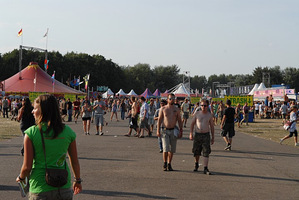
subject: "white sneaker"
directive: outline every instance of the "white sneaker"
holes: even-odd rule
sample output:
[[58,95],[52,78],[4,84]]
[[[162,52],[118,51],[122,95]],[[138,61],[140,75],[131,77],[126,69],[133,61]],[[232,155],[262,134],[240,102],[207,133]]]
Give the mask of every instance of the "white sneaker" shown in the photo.
[[282,144],[283,140],[284,139],[280,139],[280,144]]
[[296,143],[295,146],[299,146],[299,143]]

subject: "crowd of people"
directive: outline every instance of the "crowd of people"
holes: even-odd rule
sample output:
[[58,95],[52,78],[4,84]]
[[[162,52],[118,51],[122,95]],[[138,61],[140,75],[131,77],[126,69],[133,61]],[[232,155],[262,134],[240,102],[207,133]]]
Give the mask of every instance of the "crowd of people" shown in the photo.
[[[20,127],[24,137],[24,145],[20,153],[24,156],[24,162],[20,174],[17,178],[17,181],[23,181],[24,177],[28,176],[30,172],[36,170],[36,174],[40,169],[41,165],[32,165],[33,160],[43,160],[44,156],[33,151],[37,148],[41,148],[40,143],[36,140],[38,133],[45,137],[49,137],[54,139],[60,134],[71,134],[65,143],[64,153],[68,153],[71,161],[71,166],[76,177],[73,185],[73,189],[77,194],[82,190],[81,183],[80,172],[75,143],[75,134],[67,125],[62,124],[65,121],[77,123],[79,116],[83,120],[83,133],[90,136],[91,122],[95,125],[95,135],[104,135],[103,127],[108,125],[107,119],[119,121],[117,113],[120,113],[120,120],[128,119],[128,132],[123,135],[128,137],[132,136],[140,138],[148,137],[152,137],[155,127],[158,140],[158,145],[163,161],[163,171],[173,171],[172,164],[172,160],[176,149],[177,139],[181,138],[183,133],[183,128],[187,128],[187,121],[192,115],[189,139],[194,141],[192,150],[194,157],[195,164],[194,171],[198,171],[199,165],[199,158],[203,155],[204,174],[211,174],[208,168],[209,156],[211,152],[211,146],[214,142],[214,125],[220,125],[221,135],[226,144],[224,150],[230,151],[232,148],[233,137],[235,136],[235,123],[240,127],[244,121],[248,126],[249,116],[250,112],[254,118],[277,118],[282,119],[283,124],[289,121],[289,134],[280,139],[280,143],[289,138],[294,136],[295,146],[299,146],[297,139],[297,133],[296,126],[298,111],[296,102],[287,100],[283,102],[273,100],[273,97],[268,97],[263,101],[255,101],[251,107],[246,102],[243,107],[239,104],[233,108],[230,100],[216,102],[211,99],[203,99],[194,105],[190,103],[188,98],[180,100],[172,94],[168,94],[167,99],[152,98],[148,99],[141,97],[103,99],[100,94],[96,99],[86,97],[83,99],[77,98],[73,103],[70,99],[58,98],[48,95],[42,95],[35,100],[33,105],[27,97],[21,100],[15,99],[10,100],[5,96],[0,102],[0,109],[4,118],[9,117],[13,120],[21,121]],[[56,191],[38,178],[33,176],[31,183],[38,184],[42,184],[45,190],[40,190],[34,187],[31,190],[31,195],[35,196],[40,193],[44,195],[70,195],[70,179],[64,188],[66,193],[62,194],[60,190]],[[56,142],[52,143],[54,148]],[[52,190],[50,193],[43,193]],[[46,151],[52,151],[50,148]],[[61,159],[61,157],[57,158],[52,159]]]

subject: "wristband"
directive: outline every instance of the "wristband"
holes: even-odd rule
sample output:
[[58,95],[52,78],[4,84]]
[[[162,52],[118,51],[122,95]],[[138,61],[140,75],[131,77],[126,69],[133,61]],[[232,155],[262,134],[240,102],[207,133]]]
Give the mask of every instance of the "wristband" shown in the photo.
[[83,180],[80,178],[75,178],[75,181],[74,182],[78,184],[82,184],[81,183]]
[[19,174],[18,178],[22,181],[26,179],[25,178],[21,178]]

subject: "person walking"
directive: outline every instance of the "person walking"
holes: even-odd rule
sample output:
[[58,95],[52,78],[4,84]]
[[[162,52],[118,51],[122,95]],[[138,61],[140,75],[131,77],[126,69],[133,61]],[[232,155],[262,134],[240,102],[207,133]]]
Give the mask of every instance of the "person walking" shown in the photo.
[[66,115],[67,117],[67,106],[64,98],[62,98],[60,102],[60,106],[61,116],[63,123],[65,120]]
[[80,104],[80,98],[77,98],[73,103],[74,117],[75,123],[77,123],[77,120],[80,114],[80,109],[81,111],[80,106],[81,102]]
[[[211,152],[211,146],[214,142],[214,127],[213,114],[209,112],[208,111],[207,107],[208,109],[209,104],[208,100],[202,100],[200,105],[202,109],[198,112],[196,112],[191,122],[189,139],[194,141],[193,142],[193,146],[192,151],[194,155],[195,161],[195,167],[194,172],[198,171],[199,165],[199,159],[201,155],[201,151],[203,155],[204,174],[210,175],[209,169],[208,168],[209,156]],[[195,133],[193,136],[194,126],[195,128]]]
[[[235,134],[234,125],[235,109],[231,107],[231,100],[227,99],[226,104],[227,108],[224,111],[223,119],[222,120],[220,126],[221,130],[221,135],[226,143],[227,145],[225,148],[225,150],[231,150],[232,140],[232,139]],[[228,132],[228,137],[227,135]]]
[[[19,182],[24,181],[26,177],[30,176],[29,183],[29,199],[60,199],[67,200],[72,199],[73,194],[81,193],[82,189],[80,174],[80,167],[77,154],[76,139],[76,133],[68,126],[62,123],[57,102],[54,96],[50,95],[41,95],[35,99],[33,113],[37,125],[31,127],[25,131],[24,144],[24,161],[19,175],[17,176],[16,181]],[[47,184],[45,177],[46,171],[45,166],[46,165],[48,169],[66,169],[68,173],[67,183],[61,187],[54,187]],[[71,178],[71,174],[66,159],[68,153],[68,155],[75,180],[72,185]],[[44,139],[45,148],[43,148],[43,137]]]
[[102,101],[102,98],[100,94],[97,98],[97,102],[96,100],[94,103],[93,109],[95,113],[95,119],[96,131],[96,135],[103,135],[104,117],[104,112],[106,108],[106,105],[104,101]]
[[241,108],[240,103],[238,103],[236,109],[235,107],[236,119],[237,127],[240,128],[241,116]]
[[183,103],[182,102],[181,108],[183,115],[183,123],[185,128],[186,128],[186,124],[189,117],[189,105],[187,97]]
[[150,104],[148,106],[148,123],[150,127],[150,132],[152,133],[154,128],[155,120],[154,122],[154,117],[156,110],[156,108],[154,104],[154,99],[150,99]]
[[90,135],[89,130],[90,132],[90,125],[92,114],[92,108],[90,104],[86,101],[85,100],[84,104],[81,109],[81,112],[83,124],[83,128],[85,135]]
[[245,120],[247,127],[248,125],[249,111],[250,108],[249,107],[246,101],[245,104],[243,107],[243,119],[241,121],[241,126]]
[[121,118],[123,121],[125,118],[125,114],[127,110],[126,111],[126,107],[127,107],[125,102],[124,99],[122,99],[120,104],[120,108]]
[[145,102],[145,98],[142,96],[140,99],[140,101],[142,105],[140,109],[140,121],[141,119],[140,127],[140,131],[139,138],[144,138],[144,129],[146,128],[148,132],[148,134],[149,138],[152,134],[150,130],[150,127],[148,123],[149,113],[149,107],[147,103]]
[[68,118],[68,122],[71,122],[72,120],[72,103],[68,97],[67,101],[66,105],[67,103],[67,110]]
[[117,111],[118,107],[117,106],[117,100],[115,99],[112,104],[111,117],[110,116],[111,121],[112,121],[114,114],[118,123],[119,119],[118,121]]
[[[30,127],[34,125],[35,125],[35,121],[34,117],[32,113],[33,108],[31,103],[29,99],[30,98],[24,98],[22,101],[22,106],[19,111],[17,118],[17,122],[18,120],[20,123],[20,128],[22,132],[23,136],[25,136],[25,130],[26,130]],[[22,145],[21,154],[23,157],[24,153],[24,145]]]
[[6,115],[7,118],[9,118],[8,115],[9,101],[8,103],[7,97],[4,97],[4,99],[2,101],[3,117],[4,119]]
[[296,122],[298,121],[297,114],[298,109],[297,106],[293,105],[291,108],[290,118],[290,122],[291,124],[289,130],[289,135],[287,135],[281,139],[280,138],[280,143],[281,145],[283,141],[294,136],[294,138],[295,146],[299,146],[298,140],[297,139],[298,135],[296,127]]
[[[154,120],[157,121],[159,116],[159,113],[162,106],[163,108],[167,103],[167,101],[163,99],[162,101],[161,99],[160,105],[161,107],[160,108],[156,110],[154,116]],[[162,136],[158,137],[158,143],[160,151],[158,152],[163,153],[162,141],[161,137]],[[164,129],[164,125],[162,124],[161,128]]]
[[[176,151],[177,138],[181,138],[182,137],[183,129],[183,125],[180,114],[180,109],[178,108],[174,105],[175,95],[173,94],[169,94],[168,97],[168,103],[166,106],[162,107],[159,113],[157,128],[157,135],[158,137],[162,136],[163,156],[163,163],[164,161],[163,167],[164,171],[173,171],[171,164],[173,157],[173,155]],[[176,138],[175,134],[175,130],[176,124],[177,122],[179,126],[179,132]],[[162,135],[160,129],[160,128],[163,123],[164,127],[162,130]]]
[[130,117],[131,118],[129,124],[129,132],[123,136],[125,136],[130,137],[133,129],[136,131],[135,137],[139,137],[139,132],[138,121],[137,123],[138,119],[138,103],[136,101],[136,97],[131,97],[131,99],[132,105],[130,110],[128,114]]

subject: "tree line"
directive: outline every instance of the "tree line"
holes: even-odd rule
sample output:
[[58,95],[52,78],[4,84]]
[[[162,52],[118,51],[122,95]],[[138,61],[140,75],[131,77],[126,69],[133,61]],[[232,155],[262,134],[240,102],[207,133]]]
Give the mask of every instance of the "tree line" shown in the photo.
[[[51,76],[55,70],[55,79],[66,84],[75,78],[81,77],[81,82],[86,74],[90,74],[89,86],[96,90],[96,86],[108,86],[112,91],[117,92],[121,87],[125,92],[129,92],[132,88],[138,94],[142,93],[147,87],[153,92],[157,88],[162,92],[173,87],[182,82],[185,75],[180,73],[180,69],[178,65],[164,66],[157,66],[151,67],[149,64],[139,63],[133,66],[120,66],[101,55],[89,55],[85,53],[80,53],[70,52],[63,55],[57,51],[48,52],[49,67],[48,72]],[[278,66],[270,67],[262,67],[258,66],[253,70],[252,74],[239,74],[235,75],[229,74],[212,75],[208,77],[197,75],[190,77],[190,87],[201,91],[202,87],[206,92],[211,88],[213,82],[218,82],[222,84],[233,82],[235,86],[239,86],[252,85],[256,83],[261,83],[263,79],[263,72],[270,76],[270,86],[265,83],[268,88],[274,84],[283,84],[288,85],[292,88],[299,90],[299,68],[289,67],[282,69]],[[0,54],[0,81],[4,80],[10,77],[19,71],[19,50],[16,49],[8,53]],[[41,52],[29,50],[23,50],[22,69],[26,67],[31,61],[38,62],[41,68],[44,69],[45,54]]]

